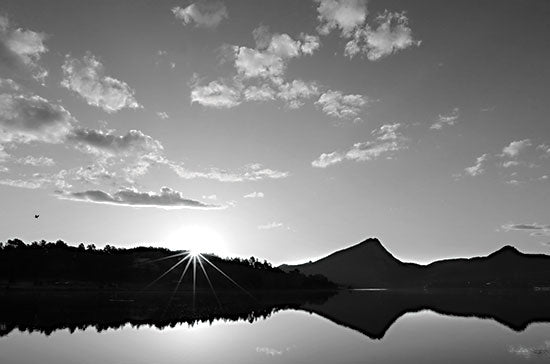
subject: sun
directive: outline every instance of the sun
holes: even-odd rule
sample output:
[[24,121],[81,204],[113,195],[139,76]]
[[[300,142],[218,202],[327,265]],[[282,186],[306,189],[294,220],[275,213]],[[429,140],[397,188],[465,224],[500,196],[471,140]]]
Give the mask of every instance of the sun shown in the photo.
[[183,226],[168,236],[166,247],[172,250],[187,250],[191,256],[195,257],[201,254],[205,254],[212,253],[222,257],[226,256],[226,246],[224,238],[212,228],[205,226],[190,225],[188,226]]

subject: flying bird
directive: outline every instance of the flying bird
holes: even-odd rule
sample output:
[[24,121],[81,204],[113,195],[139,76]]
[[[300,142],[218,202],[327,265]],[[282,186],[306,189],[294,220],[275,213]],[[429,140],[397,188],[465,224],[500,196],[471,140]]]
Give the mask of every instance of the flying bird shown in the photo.
[[36,214],[34,215],[35,219],[38,219],[40,215]]

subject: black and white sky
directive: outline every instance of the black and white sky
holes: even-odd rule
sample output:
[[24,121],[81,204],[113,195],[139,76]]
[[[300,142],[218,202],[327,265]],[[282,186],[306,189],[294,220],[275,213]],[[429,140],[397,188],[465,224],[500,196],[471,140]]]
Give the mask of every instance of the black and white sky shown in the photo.
[[145,1],[3,0],[0,5],[0,240],[18,237],[27,241],[45,239],[123,246],[158,245],[184,249],[186,240],[197,237],[221,254],[262,257],[276,263],[309,260],[370,237],[378,237],[393,254],[406,261],[428,262],[439,258],[485,254],[509,243],[526,252],[550,252],[550,2],[543,0],[418,0],[306,0]]

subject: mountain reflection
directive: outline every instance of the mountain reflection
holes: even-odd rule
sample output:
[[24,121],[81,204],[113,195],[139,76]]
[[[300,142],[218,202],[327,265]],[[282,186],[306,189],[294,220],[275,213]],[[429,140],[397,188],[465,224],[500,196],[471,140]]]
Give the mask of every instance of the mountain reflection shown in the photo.
[[291,292],[254,292],[254,299],[232,292],[218,294],[221,306],[214,296],[204,292],[198,295],[193,309],[190,293],[183,292],[171,298],[171,294],[158,293],[134,293],[124,292],[93,294],[84,292],[80,294],[48,291],[31,293],[17,292],[5,292],[0,294],[0,336],[5,336],[14,330],[42,333],[48,335],[57,330],[67,329],[71,332],[92,327],[99,331],[120,328],[129,324],[135,327],[146,326],[159,328],[172,327],[184,323],[192,326],[200,322],[227,321],[254,321],[267,318],[276,311],[290,309],[301,310],[317,314],[338,324],[355,330],[373,339],[381,339],[396,320],[407,313],[428,310],[444,315],[492,319],[516,331],[521,331],[534,322],[550,322],[550,292],[521,293],[485,292],[480,293],[456,292],[352,291],[329,292],[323,291],[303,293]]

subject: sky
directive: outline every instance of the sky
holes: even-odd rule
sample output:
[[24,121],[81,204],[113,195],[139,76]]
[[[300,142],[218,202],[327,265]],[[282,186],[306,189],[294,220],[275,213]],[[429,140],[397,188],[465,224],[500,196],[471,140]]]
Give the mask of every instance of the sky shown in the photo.
[[300,1],[229,0],[221,1],[57,1],[3,0],[0,9],[0,242],[17,237],[26,241],[62,239],[67,242],[127,247],[147,244],[184,250],[190,243],[222,255],[264,258],[276,264],[308,261],[375,236],[399,259],[422,263],[444,258],[485,255],[509,243],[524,252],[550,253],[550,47],[550,2],[543,0],[443,1],[322,0]]

